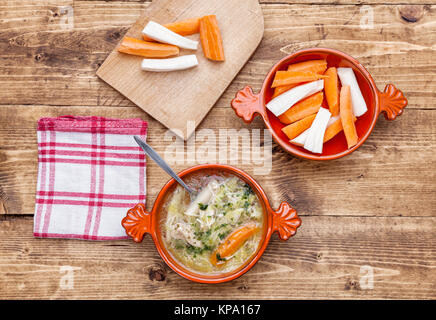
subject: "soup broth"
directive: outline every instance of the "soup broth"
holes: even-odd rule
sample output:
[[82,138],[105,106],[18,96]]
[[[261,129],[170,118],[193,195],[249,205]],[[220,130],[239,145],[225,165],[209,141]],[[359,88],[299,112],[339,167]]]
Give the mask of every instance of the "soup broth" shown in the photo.
[[238,268],[247,262],[257,250],[261,241],[264,224],[264,216],[261,204],[257,196],[250,186],[236,176],[224,173],[190,177],[184,181],[199,193],[193,200],[184,188],[178,185],[169,196],[162,210],[160,225],[163,240],[167,249],[173,256],[180,263],[192,271],[209,274],[230,272]]

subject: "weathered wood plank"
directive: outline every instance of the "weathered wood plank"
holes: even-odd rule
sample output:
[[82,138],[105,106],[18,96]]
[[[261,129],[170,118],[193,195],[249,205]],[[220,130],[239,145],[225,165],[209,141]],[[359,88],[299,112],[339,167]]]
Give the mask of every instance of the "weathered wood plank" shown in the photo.
[[[70,28],[62,8],[71,1],[49,1],[47,5],[37,2],[31,2],[11,8],[11,2],[7,2],[6,9],[0,13],[0,99],[2,104],[96,105],[117,106],[131,106],[131,103],[95,76],[95,71],[127,29],[147,7],[149,3],[133,2],[118,2],[80,1],[74,2],[74,26]],[[411,6],[422,11],[422,17],[415,23],[406,22],[401,16],[399,6],[383,5],[370,6],[374,13],[374,29],[362,29],[360,25],[365,19],[366,11],[362,11],[360,5],[312,5],[262,4],[265,21],[265,35],[257,51],[217,103],[217,107],[228,107],[229,101],[242,86],[249,84],[258,90],[267,71],[278,59],[297,49],[316,46],[331,47],[345,51],[359,59],[369,69],[381,90],[388,81],[396,84],[409,98],[409,108],[435,108],[435,65],[434,60],[436,36],[435,29],[435,5]]]
[[[272,170],[270,174],[254,176],[264,188],[275,206],[283,200],[289,200],[302,215],[404,216],[433,216],[436,208],[436,185],[435,181],[436,163],[434,152],[436,145],[436,110],[411,110],[407,111],[394,122],[388,122],[381,116],[372,135],[362,147],[351,155],[335,161],[325,162],[313,162],[292,157],[273,144]],[[33,214],[34,198],[37,172],[36,123],[40,117],[70,114],[126,118],[131,117],[140,117],[149,121],[149,132],[148,141],[162,155],[172,142],[164,140],[166,129],[156,121],[147,117],[137,107],[66,107],[44,106],[1,106],[0,111],[0,186],[4,194],[4,212],[11,214]],[[213,108],[198,129],[212,129],[216,137],[216,145],[218,149],[219,129],[247,128],[251,130],[264,128],[263,124],[258,118],[250,125],[245,124],[235,116],[230,108]],[[147,171],[147,193],[150,207],[168,176],[150,160]],[[241,149],[233,151],[238,154],[239,161],[233,163],[253,175],[255,168],[259,168],[263,164],[242,163],[242,154]],[[179,171],[192,165],[185,157],[185,162],[173,165]],[[231,154],[230,145],[226,149]]]
[[[312,4],[335,5],[359,5],[361,6],[370,4],[380,4],[401,5],[408,6],[412,3],[410,1],[400,0],[258,0],[262,4],[305,4],[309,5]],[[412,4],[422,4],[420,5],[432,4],[432,2],[428,0],[414,0]],[[127,0],[130,1],[143,1],[141,0]]]
[[[381,118],[369,140],[358,151],[343,159],[326,163],[310,162],[294,158],[273,144],[273,167],[270,176],[256,176],[276,207],[282,199],[290,201],[303,217],[303,225],[295,237],[287,242],[279,242],[275,236],[260,262],[248,274],[230,283],[213,286],[195,284],[181,278],[164,265],[149,238],[140,246],[129,241],[97,242],[32,238],[33,218],[28,216],[9,216],[4,214],[32,214],[36,179],[36,120],[42,116],[77,115],[96,115],[121,118],[140,117],[150,122],[149,143],[162,153],[170,143],[162,141],[166,129],[95,77],[95,71],[127,29],[149,5],[146,1],[74,1],[70,0],[24,1],[0,0],[0,299],[68,298],[95,299],[107,298],[136,299],[239,299],[243,298],[278,299],[310,298],[363,299],[436,299],[435,264],[436,161],[434,157],[436,112],[435,107],[435,5],[426,0],[417,0],[410,6],[386,4],[404,4],[404,0],[368,0],[355,2],[350,0],[261,0],[265,18],[266,33],[260,47],[200,126],[199,130],[209,128],[217,134],[219,129],[264,128],[259,119],[247,126],[227,108],[237,90],[248,84],[259,90],[264,75],[277,60],[293,50],[313,46],[333,47],[355,56],[369,69],[381,90],[386,82],[392,82],[404,91],[409,100],[409,106],[403,116],[391,123]],[[150,162],[147,171],[148,208],[152,204],[160,188],[168,178],[155,164]],[[366,290],[359,282],[362,266],[372,266],[375,276],[374,289]],[[72,291],[60,286],[63,266],[72,266],[75,276]],[[361,4],[369,4],[374,13],[374,28],[362,30],[359,25],[367,9]],[[74,27],[69,30],[63,7],[70,5],[74,10]],[[253,174],[254,165],[238,162],[237,166]],[[193,164],[173,165],[177,171]]]
[[[2,217],[0,223],[0,299],[106,299],[110,298],[125,299],[286,299],[381,299],[436,299],[435,274],[436,255],[435,218],[318,217],[304,217],[302,226],[295,237],[286,242],[281,242],[274,236],[263,256],[254,268],[242,277],[229,283],[214,285],[197,284],[181,278],[166,266],[160,258],[150,238],[146,237],[143,244],[136,244],[130,241],[92,242],[73,240],[34,239],[32,235],[32,218]],[[61,266],[68,266],[74,269],[72,288],[61,286],[60,282],[66,271],[62,271]],[[373,289],[369,289],[360,281],[362,276],[368,274],[362,266],[371,266],[374,276]]]
[[[402,0],[259,0],[259,4],[309,4],[340,5],[356,5],[375,4],[410,5],[410,3],[406,1]],[[121,1],[146,3],[144,2],[152,2],[152,0],[105,0],[108,1],[112,1],[117,2]],[[417,0],[413,2],[416,4],[428,4],[432,1],[425,0]],[[94,0],[83,0],[86,1],[96,1]]]

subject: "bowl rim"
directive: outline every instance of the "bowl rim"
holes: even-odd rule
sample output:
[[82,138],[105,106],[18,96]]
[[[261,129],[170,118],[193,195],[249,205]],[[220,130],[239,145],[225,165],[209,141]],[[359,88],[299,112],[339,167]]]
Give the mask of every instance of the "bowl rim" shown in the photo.
[[189,280],[201,283],[207,283],[212,284],[217,283],[221,283],[233,280],[241,276],[250,270],[258,261],[263,254],[268,245],[273,232],[273,219],[268,198],[264,191],[257,181],[244,171],[231,165],[223,164],[199,164],[185,169],[177,174],[182,177],[193,172],[209,169],[221,169],[233,173],[237,176],[249,181],[254,188],[263,207],[266,220],[260,246],[257,250],[251,257],[249,262],[247,262],[233,271],[227,273],[222,276],[218,275],[212,277],[187,270],[173,258],[169,257],[171,254],[164,246],[158,235],[157,211],[160,209],[164,199],[171,187],[178,182],[173,179],[171,179],[163,186],[154,202],[152,210],[150,211],[151,219],[151,228],[150,232],[156,248],[160,256],[171,269],[181,276]]
[[[352,153],[360,147],[367,139],[372,132],[374,128],[380,113],[380,101],[377,88],[373,79],[369,72],[366,69],[358,60],[343,52],[335,49],[320,47],[313,47],[299,50],[281,59],[271,67],[264,79],[259,93],[261,108],[262,106],[264,112],[261,115],[264,122],[276,143],[289,153],[298,157],[311,160],[316,160],[320,161],[325,160],[332,160],[340,158]],[[294,59],[303,54],[315,54],[317,53],[338,55],[347,60],[362,73],[370,88],[373,95],[374,103],[374,113],[369,127],[365,134],[361,138],[356,145],[351,148],[335,154],[329,155],[318,155],[307,152],[304,152],[287,143],[283,143],[282,139],[278,135],[272,127],[268,115],[265,101],[266,89],[267,84],[277,70],[284,64],[290,60]]]

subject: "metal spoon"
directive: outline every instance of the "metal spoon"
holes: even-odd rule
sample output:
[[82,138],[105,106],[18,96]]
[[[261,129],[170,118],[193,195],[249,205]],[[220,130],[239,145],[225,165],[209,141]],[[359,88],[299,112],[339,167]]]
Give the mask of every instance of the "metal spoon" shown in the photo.
[[154,149],[145,142],[139,137],[138,136],[134,136],[134,138],[137,143],[149,157],[153,159],[159,166],[173,178],[183,187],[185,188],[190,195],[191,199],[195,198],[197,193],[192,189],[185,184],[181,179],[168,165],[158,154]]

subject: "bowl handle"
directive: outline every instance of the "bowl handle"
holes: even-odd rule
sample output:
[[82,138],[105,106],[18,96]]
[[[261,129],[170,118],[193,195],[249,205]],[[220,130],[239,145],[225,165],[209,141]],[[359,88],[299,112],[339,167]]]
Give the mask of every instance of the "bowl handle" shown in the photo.
[[244,122],[249,123],[252,121],[256,114],[261,114],[259,115],[264,116],[265,112],[263,107],[261,106],[260,99],[260,94],[254,94],[250,86],[246,86],[241,90],[236,93],[235,98],[231,102],[231,106],[234,110],[238,117],[242,118]]
[[132,237],[135,242],[140,243],[143,239],[145,233],[151,233],[151,213],[147,212],[143,203],[139,203],[134,207],[128,210],[126,217],[123,218],[121,223],[125,230],[128,235]]
[[386,120],[395,120],[398,115],[399,117],[402,113],[404,108],[407,106],[408,102],[404,95],[402,91],[398,89],[392,84],[387,84],[383,92],[379,91],[378,92],[380,103],[380,113],[384,113]]
[[273,219],[273,225],[272,223],[273,232],[278,232],[281,240],[287,240],[291,237],[295,235],[297,229],[301,224],[301,220],[298,216],[296,210],[290,206],[287,202],[282,202],[279,207],[275,212],[271,207],[269,209],[272,215]]

